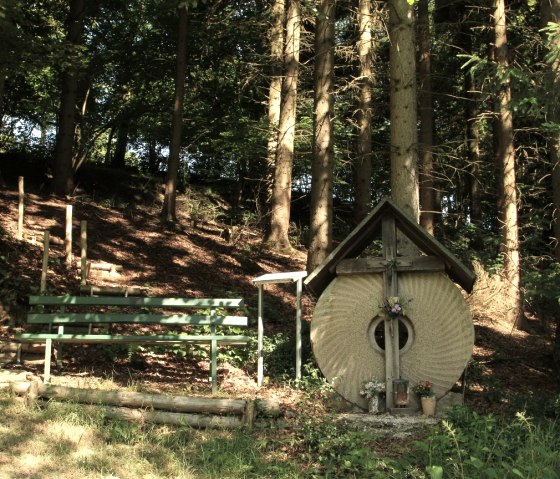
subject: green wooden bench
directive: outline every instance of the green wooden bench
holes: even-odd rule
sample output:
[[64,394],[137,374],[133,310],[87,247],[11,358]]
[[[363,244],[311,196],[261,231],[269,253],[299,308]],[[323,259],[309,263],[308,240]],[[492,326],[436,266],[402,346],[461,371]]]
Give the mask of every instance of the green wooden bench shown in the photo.
[[[225,311],[239,312],[244,304],[242,299],[232,299],[131,297],[30,296],[29,301],[31,309],[27,316],[27,324],[32,325],[41,325],[48,331],[19,333],[16,337],[18,341],[45,343],[44,382],[50,382],[53,344],[57,345],[57,358],[60,358],[60,343],[150,344],[202,343],[210,345],[210,363],[212,391],[217,392],[217,351],[219,345],[239,345],[248,343],[250,337],[245,335],[227,334],[217,328],[224,327],[248,327],[248,317],[220,314]],[[135,331],[135,326],[158,325],[164,327],[164,331],[151,334]],[[82,332],[69,332],[74,326],[86,327]],[[115,332],[115,325],[124,326],[127,332]],[[184,331],[186,325],[189,330]]]

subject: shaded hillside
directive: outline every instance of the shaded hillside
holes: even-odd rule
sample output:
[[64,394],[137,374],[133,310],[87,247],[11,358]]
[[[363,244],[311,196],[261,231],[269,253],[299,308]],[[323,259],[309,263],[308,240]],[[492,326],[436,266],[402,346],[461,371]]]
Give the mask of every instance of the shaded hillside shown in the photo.
[[[258,232],[248,223],[231,221],[231,205],[222,197],[206,187],[190,189],[178,199],[180,224],[173,230],[163,228],[158,219],[160,205],[155,192],[149,202],[136,201],[133,196],[95,198],[85,193],[72,200],[74,215],[74,253],[78,254],[79,220],[88,221],[88,258],[122,266],[122,272],[91,275],[91,282],[97,285],[142,287],[151,295],[166,296],[217,297],[232,296],[245,298],[253,326],[256,321],[257,295],[252,279],[264,273],[305,270],[305,253],[299,250],[290,257],[274,253],[262,246]],[[515,405],[519,393],[548,401],[560,392],[560,387],[552,359],[551,333],[531,334],[515,331],[499,321],[478,312],[475,317],[476,339],[473,360],[467,371],[466,400],[483,410],[499,410]],[[0,286],[3,335],[8,337],[14,328],[23,325],[27,295],[39,291],[42,251],[39,245],[32,245],[30,233],[40,241],[43,229],[49,228],[53,236],[62,237],[66,203],[28,185],[25,206],[25,230],[28,239],[23,242],[14,241],[17,225],[17,192],[10,188],[0,192],[0,268],[2,272]],[[206,363],[197,356],[183,358],[166,355],[145,355],[143,360],[151,363],[149,368],[133,368],[128,357],[121,360],[109,354],[104,360],[86,348],[72,358],[66,370],[68,374],[78,374],[85,367],[109,371],[124,383],[132,379],[141,382],[153,381],[172,387],[178,383],[206,391]],[[270,338],[279,333],[293,338],[295,289],[292,285],[271,285],[266,288],[266,333]],[[78,293],[80,273],[76,267],[66,268],[62,259],[62,246],[53,245],[47,286],[51,293]],[[249,362],[239,369],[232,367],[221,371],[223,389],[233,394],[255,394],[253,366]],[[278,360],[292,363],[293,353],[288,347],[280,356],[269,355],[269,362]],[[310,321],[314,300],[307,295],[304,299],[304,320]]]

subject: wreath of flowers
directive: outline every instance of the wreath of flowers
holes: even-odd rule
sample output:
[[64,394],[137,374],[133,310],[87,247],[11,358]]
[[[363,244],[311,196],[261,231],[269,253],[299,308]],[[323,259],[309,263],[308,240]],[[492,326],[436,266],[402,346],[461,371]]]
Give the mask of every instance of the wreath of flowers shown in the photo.
[[406,307],[411,300],[398,297],[398,296],[384,298],[382,307],[384,310],[387,316],[392,318],[406,315]]

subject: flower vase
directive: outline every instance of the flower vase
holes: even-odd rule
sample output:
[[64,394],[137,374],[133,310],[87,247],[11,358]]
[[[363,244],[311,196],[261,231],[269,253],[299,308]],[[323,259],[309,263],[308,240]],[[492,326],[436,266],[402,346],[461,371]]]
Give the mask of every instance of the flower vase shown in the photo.
[[434,417],[435,415],[436,403],[436,398],[435,396],[432,396],[428,397],[420,397],[423,415],[429,417]]
[[368,399],[368,412],[371,414],[375,414],[379,413],[379,395],[377,394]]

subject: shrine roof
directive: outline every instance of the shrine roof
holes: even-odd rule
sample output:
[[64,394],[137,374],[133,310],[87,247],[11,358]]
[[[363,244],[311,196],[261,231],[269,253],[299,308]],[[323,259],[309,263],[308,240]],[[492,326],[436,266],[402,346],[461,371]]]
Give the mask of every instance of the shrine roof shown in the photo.
[[394,218],[396,227],[425,254],[438,257],[444,262],[446,274],[466,291],[471,292],[476,278],[475,274],[444,246],[436,239],[428,233],[389,198],[384,198],[355,228],[303,282],[309,290],[318,297],[328,285],[336,276],[336,268],[341,261],[350,258],[357,258],[373,241],[380,232],[383,218],[388,215]]

